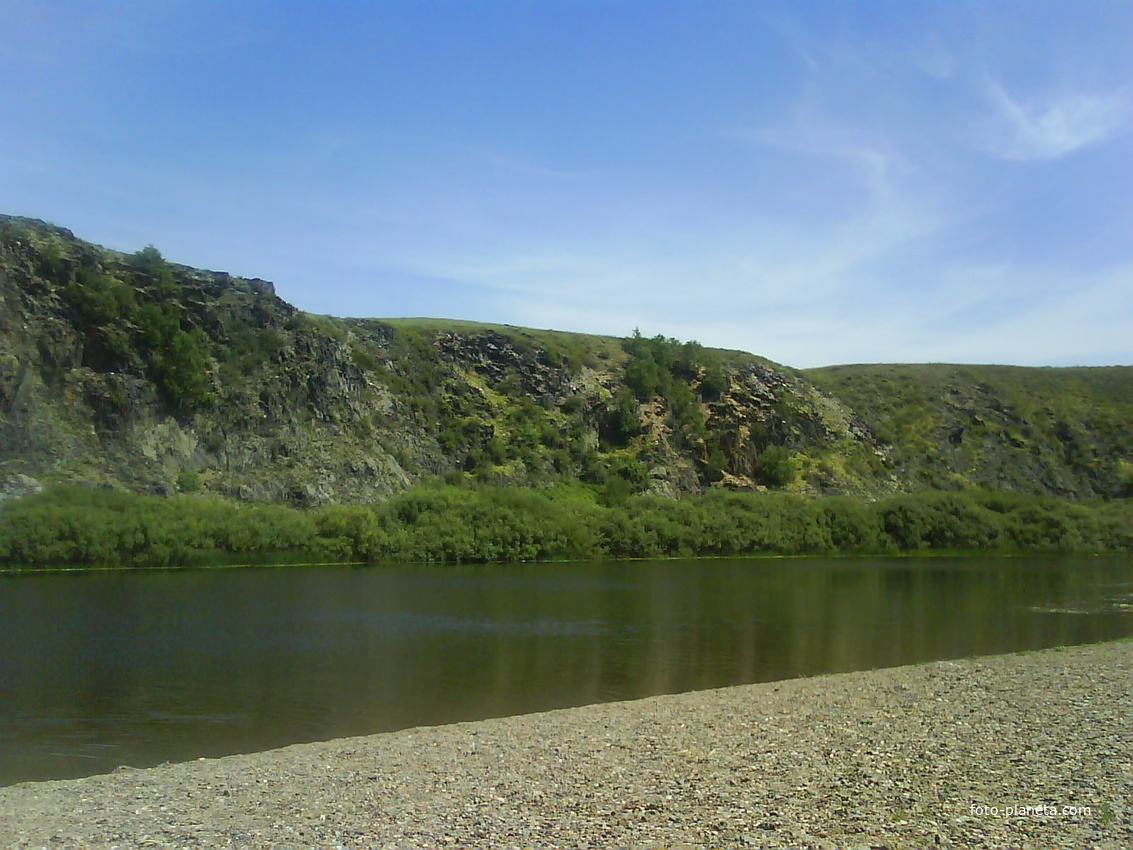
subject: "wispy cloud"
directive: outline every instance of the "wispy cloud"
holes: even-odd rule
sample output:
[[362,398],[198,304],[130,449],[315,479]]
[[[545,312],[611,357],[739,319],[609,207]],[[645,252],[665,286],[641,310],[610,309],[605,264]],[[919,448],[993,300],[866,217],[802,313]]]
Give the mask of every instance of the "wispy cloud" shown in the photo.
[[[1126,329],[1133,325],[1133,264],[1121,263],[1091,272],[1057,270],[1020,264],[987,267],[957,265],[943,272],[949,279],[975,281],[974,287],[955,286],[952,310],[935,311],[932,302],[923,302],[908,314],[910,333],[898,342],[908,360],[980,362],[1008,362],[1023,365],[1079,365],[1103,362],[1128,362],[1133,351]],[[1040,298],[1031,294],[1034,289],[1043,291]]]
[[[384,259],[409,274],[464,283],[482,294],[500,321],[623,335],[638,325],[642,330],[754,351],[793,365],[812,365],[839,360],[838,350],[846,346],[877,359],[894,332],[881,317],[901,311],[910,284],[927,285],[913,270],[930,262],[934,238],[951,225],[953,214],[922,188],[920,170],[880,128],[853,124],[828,115],[821,104],[804,100],[778,123],[728,134],[720,155],[738,163],[747,158],[759,175],[756,200],[736,207],[727,192],[717,208],[709,191],[694,202],[643,194],[639,187],[619,192],[615,210],[605,194],[579,194],[579,220],[563,226],[505,228],[514,217],[498,209],[485,210],[488,233],[472,240],[462,224],[428,249],[386,252]],[[542,173],[493,155],[492,164],[532,177],[533,216],[547,202]],[[912,328],[915,322],[901,320],[898,328]]]
[[633,328],[755,351],[793,365],[813,365],[838,359],[834,351],[859,330],[863,352],[872,340],[875,353],[883,350],[878,342],[885,330],[880,317],[902,308],[901,281],[908,270],[891,268],[891,257],[919,253],[921,242],[940,226],[933,213],[906,202],[888,201],[847,217],[833,228],[816,230],[799,223],[750,219],[711,233],[694,230],[692,221],[676,221],[648,238],[613,238],[601,245],[585,239],[568,246],[561,239],[437,253],[411,264],[416,274],[463,282],[482,291],[501,320],[544,327],[565,327],[624,335]]
[[1040,161],[1057,159],[1082,149],[1107,142],[1129,131],[1133,122],[1133,102],[1125,92],[1080,93],[1023,100],[1013,97],[998,83],[988,82],[986,93],[996,111],[981,146],[988,153],[1004,159],[1019,161]]
[[935,38],[930,38],[905,48],[899,52],[905,60],[922,73],[936,80],[949,80],[955,75],[957,68],[956,58]]
[[835,125],[828,120],[819,120],[815,115],[798,115],[792,125],[763,129],[741,134],[749,140],[779,150],[842,163],[853,171],[870,194],[876,198],[892,195],[894,176],[909,170],[909,163],[890,145],[882,139],[869,137],[861,131],[850,127]]
[[593,172],[578,170],[572,170],[550,167],[532,160],[491,150],[479,148],[468,148],[470,152],[481,159],[489,165],[507,171],[526,176],[568,180],[593,176]]

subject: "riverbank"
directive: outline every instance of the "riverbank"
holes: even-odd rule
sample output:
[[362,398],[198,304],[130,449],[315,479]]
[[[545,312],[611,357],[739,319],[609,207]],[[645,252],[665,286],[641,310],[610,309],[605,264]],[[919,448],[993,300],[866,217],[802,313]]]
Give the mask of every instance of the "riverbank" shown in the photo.
[[523,848],[716,847],[1127,847],[1133,845],[1133,640],[1113,643],[745,686],[348,739],[73,780],[0,787],[0,848],[77,847],[460,847]]

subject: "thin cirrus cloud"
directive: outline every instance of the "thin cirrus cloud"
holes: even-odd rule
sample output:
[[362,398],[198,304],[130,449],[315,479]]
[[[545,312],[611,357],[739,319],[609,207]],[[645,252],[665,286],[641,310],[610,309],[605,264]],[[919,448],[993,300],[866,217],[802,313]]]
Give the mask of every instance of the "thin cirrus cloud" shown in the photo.
[[[957,349],[964,350],[966,362],[1000,362],[997,352],[1006,346],[1017,352],[1018,363],[1076,366],[1085,362],[1129,363],[1133,357],[1133,344],[1126,330],[1133,325],[1133,264],[1125,263],[1087,273],[1062,273],[1038,266],[959,267],[945,271],[953,285],[945,289],[949,303],[919,303],[920,317],[909,316],[914,333],[900,343],[918,360],[941,360]],[[1043,291],[1044,297],[1036,298],[1028,289]],[[1029,280],[1030,287],[1019,287],[1018,280]]]
[[[936,227],[931,214],[891,200],[868,211],[844,219],[836,229],[817,231],[787,223],[754,219],[708,235],[692,235],[690,222],[675,221],[665,232],[599,247],[584,242],[568,248],[551,243],[504,251],[505,262],[495,253],[440,256],[417,271],[435,278],[463,280],[476,284],[510,321],[543,327],[571,327],[621,335],[640,325],[647,333],[663,330],[667,335],[700,339],[708,344],[751,350],[780,361],[802,366],[836,361],[850,337],[856,356],[877,360],[889,340],[920,332],[919,323],[929,317],[914,317],[901,290],[888,284],[891,277],[907,277],[907,271],[891,264],[891,255],[911,250]],[[894,310],[903,316],[894,322]]]
[[994,109],[994,115],[982,146],[986,152],[1004,159],[1020,161],[1040,161],[1056,159],[1089,147],[1106,143],[1128,132],[1133,124],[1133,101],[1124,92],[1080,93],[1024,99],[1013,98],[999,83],[988,83],[987,95]]
[[[361,316],[435,315],[621,335],[634,329],[743,349],[800,367],[855,360],[1049,363],[1130,361],[1133,207],[1121,179],[1133,170],[1133,7],[1128,4],[933,3],[922,0],[748,4],[663,2],[486,4],[469,13],[462,4],[132,4],[126,23],[96,14],[81,0],[60,0],[49,15],[36,0],[10,0],[0,38],[0,77],[11,82],[0,101],[0,176],[5,212],[43,217],[122,251],[154,243],[174,261],[274,279],[281,295],[304,310]],[[184,37],[222,32],[225,42]]]

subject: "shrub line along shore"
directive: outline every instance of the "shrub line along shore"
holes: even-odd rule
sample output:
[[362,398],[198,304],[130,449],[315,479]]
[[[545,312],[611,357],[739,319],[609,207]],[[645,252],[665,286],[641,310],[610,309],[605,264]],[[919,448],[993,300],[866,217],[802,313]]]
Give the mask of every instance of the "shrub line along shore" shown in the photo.
[[283,749],[64,781],[28,783],[0,789],[0,848],[78,847],[501,848],[1133,847],[1133,641],[1118,642],[743,686],[287,747]]
[[1133,499],[1075,503],[1050,497],[988,491],[926,492],[871,502],[843,497],[810,498],[790,493],[739,493],[717,490],[680,499],[642,495],[615,499],[575,484],[539,489],[499,487],[465,488],[435,483],[421,486],[378,505],[333,505],[303,510],[276,505],[235,503],[207,496],[145,496],[128,492],[57,485],[2,506],[0,513],[0,567],[123,566],[158,567],[253,559],[283,554],[323,561],[472,563],[477,562],[784,554],[890,554],[932,551],[1031,552],[1133,552]]

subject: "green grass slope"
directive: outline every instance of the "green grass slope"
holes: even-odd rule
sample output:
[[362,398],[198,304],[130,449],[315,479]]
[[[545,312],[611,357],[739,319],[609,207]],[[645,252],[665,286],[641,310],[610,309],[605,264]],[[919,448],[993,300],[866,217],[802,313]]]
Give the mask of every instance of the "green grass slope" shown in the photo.
[[820,389],[838,397],[866,421],[879,439],[892,446],[891,460],[894,473],[911,489],[958,489],[975,486],[1078,498],[1128,495],[1133,457],[1133,366],[1040,368],[986,365],[919,364],[915,365],[849,365],[806,370],[804,375]]

